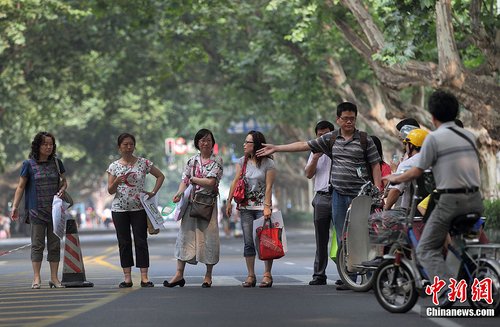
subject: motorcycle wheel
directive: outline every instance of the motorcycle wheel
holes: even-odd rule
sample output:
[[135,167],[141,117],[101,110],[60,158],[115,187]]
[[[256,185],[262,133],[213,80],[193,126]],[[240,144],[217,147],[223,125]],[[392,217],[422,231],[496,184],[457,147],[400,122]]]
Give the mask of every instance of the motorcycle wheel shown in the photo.
[[[363,273],[352,273],[347,270],[346,254],[345,253],[343,243],[339,247],[337,254],[337,266],[339,275],[341,279],[348,288],[356,292],[365,292],[369,291],[372,287],[373,277],[373,271],[369,271],[367,270]],[[357,278],[354,282],[349,275],[357,274]]]
[[380,305],[386,310],[392,313],[405,313],[414,307],[418,299],[418,295],[412,274],[409,268],[405,264],[396,265],[392,259],[381,264],[375,273],[373,287],[376,298]]
[[472,301],[472,294],[468,293],[468,301],[471,306],[475,309],[494,309],[495,315],[496,317],[500,312],[500,272],[488,262],[484,262],[480,261],[479,264],[472,274],[469,286],[472,286],[472,283],[475,277],[480,281],[486,278],[490,278],[492,281],[492,297],[493,301],[492,304],[489,304],[483,299],[479,301]]

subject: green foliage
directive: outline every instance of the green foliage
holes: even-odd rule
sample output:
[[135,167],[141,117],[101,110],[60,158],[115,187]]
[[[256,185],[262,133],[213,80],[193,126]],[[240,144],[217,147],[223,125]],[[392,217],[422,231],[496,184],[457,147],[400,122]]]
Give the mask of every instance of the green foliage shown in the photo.
[[474,46],[470,45],[465,49],[463,50],[464,54],[464,60],[463,58],[464,66],[469,69],[473,69],[479,67],[485,63],[485,58],[481,51],[482,50],[480,50]]
[[485,225],[486,229],[491,230],[500,230],[500,200],[496,199],[497,200],[485,200],[483,203],[484,207],[484,211],[483,216],[485,216],[486,217],[486,221]]
[[[428,0],[424,1],[398,0],[372,0],[370,8],[384,34],[386,46],[373,56],[374,60],[379,60],[389,65],[402,64],[411,59],[415,59],[423,61],[437,61],[435,25],[435,1]],[[479,48],[470,42],[471,24],[469,13],[470,1],[452,1],[453,13],[453,23],[457,43],[464,43],[460,54],[464,61],[464,65],[468,68],[476,68],[484,62],[484,57]],[[490,0],[485,2],[482,7],[481,20],[487,32],[494,38],[500,23],[499,15],[494,3]]]
[[386,40],[386,45],[381,51],[373,56],[374,60],[379,60],[389,65],[402,64],[411,59],[432,60],[436,60],[437,54],[434,50],[436,37],[433,7],[433,1],[422,1],[418,2],[407,0],[402,1],[396,0],[381,0],[379,1],[373,1],[372,11],[377,19]]
[[[182,136],[190,141],[198,128],[211,128],[220,144],[241,144],[241,135],[227,135],[226,128],[231,123],[255,117],[259,121],[277,126],[265,136],[276,143],[290,141],[288,130],[310,131],[311,123],[320,118],[333,118],[332,109],[341,98],[332,85],[328,59],[333,58],[342,65],[350,83],[375,83],[371,69],[346,42],[332,23],[339,16],[356,31],[360,32],[351,14],[338,1],[292,0],[253,1],[233,0],[145,1],[101,0],[30,0],[18,1],[0,0],[0,171],[27,157],[32,136],[39,130],[48,130],[56,135],[60,154],[65,161],[72,184],[84,190],[92,190],[109,163],[116,157],[116,136],[125,131],[134,133],[138,141],[137,152],[162,166],[164,137]],[[371,0],[367,5],[387,39],[386,47],[374,57],[389,64],[397,64],[412,59],[433,61],[437,58],[434,27],[434,1]],[[468,28],[467,1],[454,1],[454,6],[459,42],[467,39]],[[481,51],[471,44],[463,49],[461,54],[467,68],[478,68],[484,61]],[[488,32],[498,27],[498,16],[491,6],[484,6],[482,19]]]

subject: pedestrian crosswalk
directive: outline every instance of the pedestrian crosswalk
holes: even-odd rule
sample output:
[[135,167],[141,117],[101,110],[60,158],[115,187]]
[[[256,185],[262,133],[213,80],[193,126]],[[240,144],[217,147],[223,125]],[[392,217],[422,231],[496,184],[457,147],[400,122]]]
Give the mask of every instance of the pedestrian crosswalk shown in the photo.
[[[310,274],[308,275],[273,275],[274,285],[283,285],[294,286],[307,285],[312,278]],[[241,286],[241,283],[246,280],[246,276],[227,276],[213,275],[213,286],[221,286],[225,287],[236,286]],[[116,288],[120,280],[115,277],[102,277],[92,276],[91,280],[95,285],[94,289],[111,289]],[[185,276],[187,287],[200,285],[204,276],[194,276]],[[16,289],[18,289],[31,291],[29,283],[28,285],[29,277],[27,275],[25,279],[17,281]],[[156,287],[163,287],[163,281],[171,277],[163,276],[154,276],[154,275],[149,277]],[[0,288],[4,292],[6,292],[8,287],[13,287],[12,280],[9,282],[6,280],[0,280]],[[334,285],[335,281],[340,278],[334,274],[327,280],[327,284]],[[48,284],[46,287],[43,283],[41,289],[48,288]],[[133,283],[139,285],[139,279]],[[257,276],[257,282],[261,276]]]
[[0,326],[4,327],[11,326],[47,326],[59,321],[65,320],[96,307],[113,301],[127,293],[104,288],[69,289],[49,289],[47,285],[38,290],[29,289],[28,287],[4,288],[0,285],[2,288],[0,294]]

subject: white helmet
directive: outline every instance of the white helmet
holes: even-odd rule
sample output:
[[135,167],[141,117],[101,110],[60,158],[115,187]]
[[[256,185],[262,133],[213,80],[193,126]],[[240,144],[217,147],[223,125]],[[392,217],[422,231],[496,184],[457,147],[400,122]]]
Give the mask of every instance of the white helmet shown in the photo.
[[411,125],[405,125],[401,128],[400,132],[400,136],[401,140],[405,140],[410,132],[415,129],[418,129],[418,127]]

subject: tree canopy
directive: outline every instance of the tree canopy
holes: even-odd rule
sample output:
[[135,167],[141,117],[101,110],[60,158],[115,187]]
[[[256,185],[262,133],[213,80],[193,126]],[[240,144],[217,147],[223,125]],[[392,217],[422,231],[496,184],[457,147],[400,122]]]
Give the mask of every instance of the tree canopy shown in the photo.
[[[425,110],[425,99],[433,89],[440,88],[455,94],[463,105],[461,119],[480,136],[483,166],[486,172],[483,181],[490,197],[495,191],[495,154],[499,149],[500,59],[499,9],[496,0],[445,1],[376,0],[368,1],[300,0],[132,1],[110,0],[0,0],[0,168],[7,173],[28,154],[30,141],[37,131],[48,130],[56,135],[60,152],[75,184],[89,193],[101,187],[104,170],[116,153],[116,136],[126,130],[138,137],[138,153],[160,163],[164,161],[163,140],[167,137],[183,137],[190,140],[201,126],[213,130],[219,143],[239,153],[242,136],[226,133],[230,123],[254,118],[273,127],[265,134],[274,144],[312,137],[312,127],[319,118],[335,119],[334,107],[342,100],[357,102],[360,109],[360,127],[383,138],[386,146],[397,145],[395,125],[401,117],[414,116],[431,129],[430,117]],[[278,159],[283,168],[282,183],[304,183],[301,166],[295,161]],[[15,186],[11,183],[4,187],[11,189]]]

